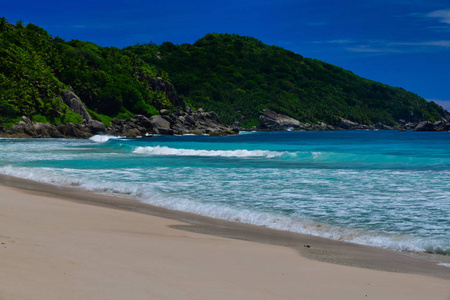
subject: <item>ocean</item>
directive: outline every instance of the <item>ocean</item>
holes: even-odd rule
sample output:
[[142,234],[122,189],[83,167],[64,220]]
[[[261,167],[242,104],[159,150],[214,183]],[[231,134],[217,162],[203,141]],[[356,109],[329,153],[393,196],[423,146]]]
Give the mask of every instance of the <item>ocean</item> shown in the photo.
[[129,138],[98,136],[86,140],[60,139],[0,139],[0,173],[57,185],[71,185],[99,193],[131,197],[150,204],[176,210],[282,230],[396,250],[450,255],[450,132],[349,131],[317,132],[293,132],[246,132],[233,136],[159,136],[143,138]]

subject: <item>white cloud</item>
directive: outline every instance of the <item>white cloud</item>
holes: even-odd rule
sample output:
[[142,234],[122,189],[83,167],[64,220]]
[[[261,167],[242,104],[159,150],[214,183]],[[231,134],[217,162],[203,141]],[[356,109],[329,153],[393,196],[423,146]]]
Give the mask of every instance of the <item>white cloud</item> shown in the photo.
[[429,18],[433,18],[438,19],[441,23],[450,24],[450,10],[437,10],[426,14],[425,16]]
[[355,41],[346,39],[340,39],[336,40],[322,41],[316,41],[312,43],[322,44],[320,43],[329,44],[346,44],[355,43]]
[[412,42],[400,42],[390,43],[390,45],[407,46],[422,46],[441,47],[450,48],[450,40],[437,40],[436,41],[432,41]]
[[374,40],[372,41],[368,41],[355,46],[346,48],[346,50],[353,52],[366,53],[376,53],[380,54],[399,53],[421,53],[437,51],[447,51],[450,47],[450,40],[419,41],[405,41],[397,42],[378,40]]
[[386,53],[397,53],[402,51],[396,49],[390,48],[377,47],[373,47],[365,45],[361,45],[357,47],[346,48],[347,50],[352,52],[367,53],[377,53],[381,54]]

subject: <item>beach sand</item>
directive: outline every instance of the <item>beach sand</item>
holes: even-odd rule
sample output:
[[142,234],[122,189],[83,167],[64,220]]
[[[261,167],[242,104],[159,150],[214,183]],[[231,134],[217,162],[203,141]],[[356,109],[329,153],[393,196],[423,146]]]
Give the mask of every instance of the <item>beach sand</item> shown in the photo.
[[224,221],[168,211],[142,204],[131,199],[119,199],[17,179],[0,175],[0,300],[19,299],[275,299],[450,299],[450,269],[411,254],[355,245]]

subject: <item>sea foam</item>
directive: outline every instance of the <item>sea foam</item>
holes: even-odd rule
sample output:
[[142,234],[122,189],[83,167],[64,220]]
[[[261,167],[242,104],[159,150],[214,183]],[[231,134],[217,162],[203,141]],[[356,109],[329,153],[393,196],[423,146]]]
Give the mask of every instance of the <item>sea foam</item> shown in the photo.
[[322,223],[303,217],[294,217],[271,212],[267,212],[256,209],[240,208],[222,203],[207,203],[191,197],[178,195],[165,191],[162,187],[166,184],[163,182],[150,184],[146,182],[138,181],[140,175],[132,169],[116,172],[116,177],[125,178],[133,177],[133,183],[124,181],[116,181],[108,176],[113,170],[93,170],[61,169],[57,171],[50,168],[39,168],[33,169],[9,166],[0,167],[0,174],[4,174],[50,184],[77,186],[84,189],[103,194],[126,196],[138,199],[145,203],[170,209],[187,212],[227,220],[250,224],[280,230],[293,232],[360,244],[402,251],[425,252],[449,255],[450,251],[447,244],[440,241],[417,238],[407,235],[396,235],[377,233],[348,228],[341,228]]
[[112,139],[118,139],[125,138],[120,136],[102,135],[94,135],[96,136],[92,136],[89,140],[90,140],[94,142],[100,143],[104,143]]
[[244,150],[246,149],[238,150],[207,150],[185,149],[180,149],[172,148],[165,146],[158,146],[152,147],[149,146],[145,147],[137,147],[132,153],[141,154],[152,155],[156,156],[160,155],[171,156],[192,156],[215,157],[222,157],[257,158],[273,158],[280,157],[291,154],[287,152],[280,152],[264,150]]

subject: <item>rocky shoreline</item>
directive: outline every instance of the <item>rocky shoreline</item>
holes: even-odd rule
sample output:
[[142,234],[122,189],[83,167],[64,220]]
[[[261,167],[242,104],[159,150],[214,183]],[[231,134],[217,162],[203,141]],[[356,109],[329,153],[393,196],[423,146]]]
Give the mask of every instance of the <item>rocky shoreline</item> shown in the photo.
[[313,124],[300,122],[285,115],[268,110],[264,110],[259,118],[259,125],[250,129],[241,127],[236,123],[231,127],[221,123],[216,113],[212,112],[204,112],[201,108],[196,111],[186,106],[184,110],[176,109],[170,114],[168,110],[162,109],[159,115],[148,117],[139,114],[130,119],[122,120],[114,119],[108,128],[102,123],[91,118],[80,101],[69,92],[62,97],[71,109],[83,116],[84,120],[79,124],[74,123],[53,125],[45,123],[33,122],[27,117],[23,116],[21,121],[16,124],[10,129],[0,128],[0,137],[11,138],[88,138],[98,134],[104,134],[129,137],[137,137],[159,135],[205,134],[212,135],[225,135],[236,134],[240,131],[328,131],[351,130],[377,130],[450,131],[450,120],[444,120],[434,122],[426,121],[418,123],[405,122],[401,120],[397,126],[388,126],[380,123],[373,125],[360,124],[341,118],[338,125],[334,126],[320,122]]
[[161,110],[161,115],[148,117],[141,115],[137,115],[133,118],[125,120],[114,119],[111,123],[110,127],[106,128],[103,123],[93,120],[83,120],[80,125],[75,123],[54,125],[45,123],[33,122],[27,117],[23,116],[21,121],[8,130],[0,127],[0,136],[8,138],[88,138],[98,134],[105,134],[129,137],[150,136],[157,134],[167,135],[182,134],[198,134],[221,135],[237,134],[238,130],[229,127],[221,123],[217,115],[213,112],[203,112],[200,108],[197,112],[187,108],[185,113],[177,109],[170,115],[167,110]]
[[372,125],[359,124],[340,117],[338,125],[334,126],[320,122],[314,124],[306,123],[302,123],[297,120],[282,114],[279,114],[273,111],[268,110],[264,110],[259,118],[259,125],[251,129],[253,130],[260,131],[310,131],[326,131],[349,130],[396,130],[405,131],[409,130],[418,131],[450,131],[450,115],[447,115],[447,118],[436,122],[425,121],[421,122],[407,122],[403,120],[399,120],[399,124],[394,126],[390,126],[380,123]]
[[137,115],[132,118],[124,120],[113,119],[109,127],[94,119],[90,116],[81,100],[70,90],[63,92],[61,99],[73,112],[80,114],[83,120],[80,124],[73,123],[67,124],[62,123],[57,125],[45,123],[34,122],[26,116],[22,116],[22,120],[13,126],[8,130],[4,128],[0,127],[0,137],[13,138],[88,138],[98,134],[104,134],[131,137],[151,136],[157,134],[169,135],[180,134],[199,134],[220,135],[237,134],[238,130],[229,127],[220,122],[219,117],[213,112],[204,112],[200,107],[197,111],[185,106],[184,102],[173,92],[173,86],[166,84],[161,86],[164,82],[160,80],[154,80],[153,84],[159,84],[156,88],[169,94],[171,100],[180,105],[170,113],[165,109],[160,110],[160,115],[148,117],[143,115]]

